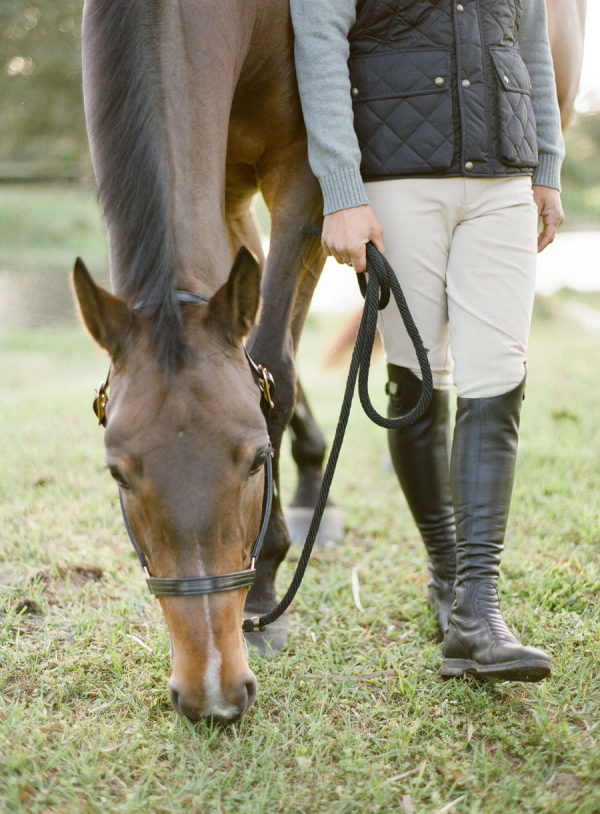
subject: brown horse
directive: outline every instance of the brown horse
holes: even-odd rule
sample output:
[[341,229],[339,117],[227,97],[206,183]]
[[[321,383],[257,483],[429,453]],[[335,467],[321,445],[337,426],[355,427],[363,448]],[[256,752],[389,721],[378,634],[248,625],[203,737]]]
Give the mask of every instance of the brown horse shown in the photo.
[[[113,295],[97,287],[80,260],[74,269],[74,286],[81,314],[90,334],[110,354],[110,397],[106,409],[106,456],[109,470],[119,486],[128,520],[153,577],[178,579],[217,575],[248,568],[251,544],[259,527],[264,490],[264,463],[270,442],[277,451],[296,402],[295,355],[299,337],[324,259],[318,240],[302,235],[300,226],[321,221],[322,200],[310,170],[293,65],[293,44],[288,4],[279,0],[156,0],[86,0],[83,23],[83,71],[85,112],[96,181],[107,224]],[[255,683],[240,625],[245,604],[252,613],[268,611],[275,602],[274,577],[289,545],[276,489],[273,512],[251,591],[237,589],[197,596],[160,596],[172,643],[171,699],[176,709],[194,721],[208,716],[227,723],[237,720],[254,697]],[[263,256],[250,205],[259,188],[272,215],[271,247],[262,277],[262,309],[247,346],[251,356],[273,372],[278,393],[267,427],[260,406],[260,395],[244,353],[243,340],[256,321]],[[177,290],[201,293],[209,302],[183,304]]]

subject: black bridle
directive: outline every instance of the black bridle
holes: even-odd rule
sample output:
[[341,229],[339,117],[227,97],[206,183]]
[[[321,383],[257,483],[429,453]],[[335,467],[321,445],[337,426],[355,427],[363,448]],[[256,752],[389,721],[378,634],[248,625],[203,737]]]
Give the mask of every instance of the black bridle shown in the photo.
[[[265,536],[271,512],[273,489],[273,448],[269,445],[264,467],[265,475],[262,515],[258,534],[252,546],[249,568],[239,571],[222,574],[184,578],[165,578],[150,576],[148,562],[136,540],[127,517],[121,490],[119,488],[119,500],[125,527],[133,547],[146,576],[147,584],[151,593],[156,596],[183,596],[207,594],[252,587],[256,574],[256,564]],[[248,352],[244,349],[254,379],[261,392],[261,408],[266,417],[269,409],[273,406],[272,395],[274,388],[274,379],[267,369],[253,361]],[[106,379],[99,387],[93,403],[93,408],[100,425],[106,426],[106,417],[105,412],[109,396],[110,369]],[[177,303],[206,304],[209,300],[202,295],[184,290],[176,290]],[[143,302],[137,302],[134,306],[134,311],[143,308]]]
[[[338,423],[309,530],[293,577],[286,593],[277,605],[266,614],[245,619],[242,626],[244,632],[260,632],[285,612],[293,600],[302,581],[325,508],[348,421],[353,395],[357,380],[361,404],[368,417],[375,423],[387,429],[402,429],[414,423],[428,409],[433,390],[433,380],[426,349],[411,315],[398,279],[388,262],[372,243],[367,243],[366,250],[368,275],[356,275],[365,302],[349,371]],[[378,311],[387,305],[392,293],[405,327],[413,345],[422,375],[422,390],[417,404],[404,416],[393,418],[387,418],[379,414],[371,403],[368,388],[370,361],[376,329]],[[272,498],[272,449],[265,465],[267,471],[261,528],[252,550],[250,569],[223,575],[182,579],[153,578],[149,575],[146,562],[135,541],[123,509],[125,524],[131,540],[146,574],[150,591],[156,595],[185,595],[217,592],[253,585],[255,576],[254,566],[268,523]],[[266,418],[269,407],[273,406],[271,392],[274,386],[273,377],[265,368],[255,363],[246,352],[246,356],[262,396],[261,405]],[[108,399],[108,379],[99,388],[93,407],[100,424],[105,424],[104,410]],[[183,303],[207,303],[206,297],[185,291],[177,291],[177,300]],[[320,236],[321,228],[309,226],[302,229],[307,235]]]

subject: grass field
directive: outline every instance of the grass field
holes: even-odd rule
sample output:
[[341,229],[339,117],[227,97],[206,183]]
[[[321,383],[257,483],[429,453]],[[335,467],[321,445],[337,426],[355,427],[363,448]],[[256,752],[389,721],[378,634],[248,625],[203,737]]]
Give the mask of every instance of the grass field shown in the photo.
[[[552,678],[538,685],[441,681],[434,621],[426,605],[427,578],[422,549],[391,473],[382,465],[386,437],[355,407],[332,491],[345,511],[347,534],[336,550],[316,552],[294,608],[288,649],[268,661],[253,661],[259,684],[257,701],[240,724],[227,730],[180,719],[169,707],[166,682],[169,674],[168,637],[156,601],[149,595],[121,523],[115,489],[103,466],[103,440],[90,408],[93,388],[106,372],[106,360],[77,326],[0,327],[0,592],[0,811],[54,814],[85,812],[333,812],[574,812],[594,814],[600,810],[600,390],[598,379],[600,333],[585,329],[571,316],[573,303],[599,307],[598,297],[566,293],[536,304],[516,487],[500,587],[506,618],[520,637],[549,651],[554,667]],[[307,389],[321,424],[331,439],[343,387],[344,369],[324,370],[315,362],[337,326],[322,318],[310,317],[300,360]],[[45,258],[35,242],[8,250],[33,268]],[[72,261],[72,234],[67,228],[61,254],[50,274],[62,274]],[[373,367],[373,395],[383,408],[381,361]],[[89,211],[75,200],[48,213],[82,213]],[[352,601],[351,570],[358,574],[362,611]],[[291,491],[293,473],[286,449],[283,471],[286,495]],[[283,588],[299,552],[295,548],[280,575]],[[101,237],[88,249],[102,261]]]

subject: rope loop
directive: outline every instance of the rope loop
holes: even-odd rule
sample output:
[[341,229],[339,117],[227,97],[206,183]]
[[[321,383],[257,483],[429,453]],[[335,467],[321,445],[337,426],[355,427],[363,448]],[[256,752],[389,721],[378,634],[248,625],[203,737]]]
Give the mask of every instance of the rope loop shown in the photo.
[[[360,340],[360,354],[358,387],[359,397],[364,411],[373,422],[386,429],[402,429],[416,422],[427,411],[433,392],[433,382],[427,352],[411,314],[398,279],[386,258],[371,242],[366,245],[367,255],[367,269],[368,279],[364,296],[365,302],[357,339],[357,345]],[[384,417],[377,412],[372,404],[368,390],[368,381],[372,352],[377,324],[377,312],[386,293],[388,300],[390,288],[404,325],[415,350],[421,373],[422,383],[421,395],[416,405],[404,416],[393,418]]]

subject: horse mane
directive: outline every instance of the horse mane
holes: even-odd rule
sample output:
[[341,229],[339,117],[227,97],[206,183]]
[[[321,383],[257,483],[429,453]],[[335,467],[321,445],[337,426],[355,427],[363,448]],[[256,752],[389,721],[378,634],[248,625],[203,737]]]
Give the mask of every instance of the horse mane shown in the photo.
[[162,90],[157,42],[158,14],[156,0],[96,0],[90,4],[87,22],[93,67],[93,103],[86,99],[88,123],[92,144],[98,194],[108,227],[112,261],[111,276],[116,293],[127,301],[130,307],[140,301],[153,322],[153,335],[159,360],[166,371],[176,370],[186,361],[181,310],[175,299],[178,266],[170,217],[169,169],[162,111]]

